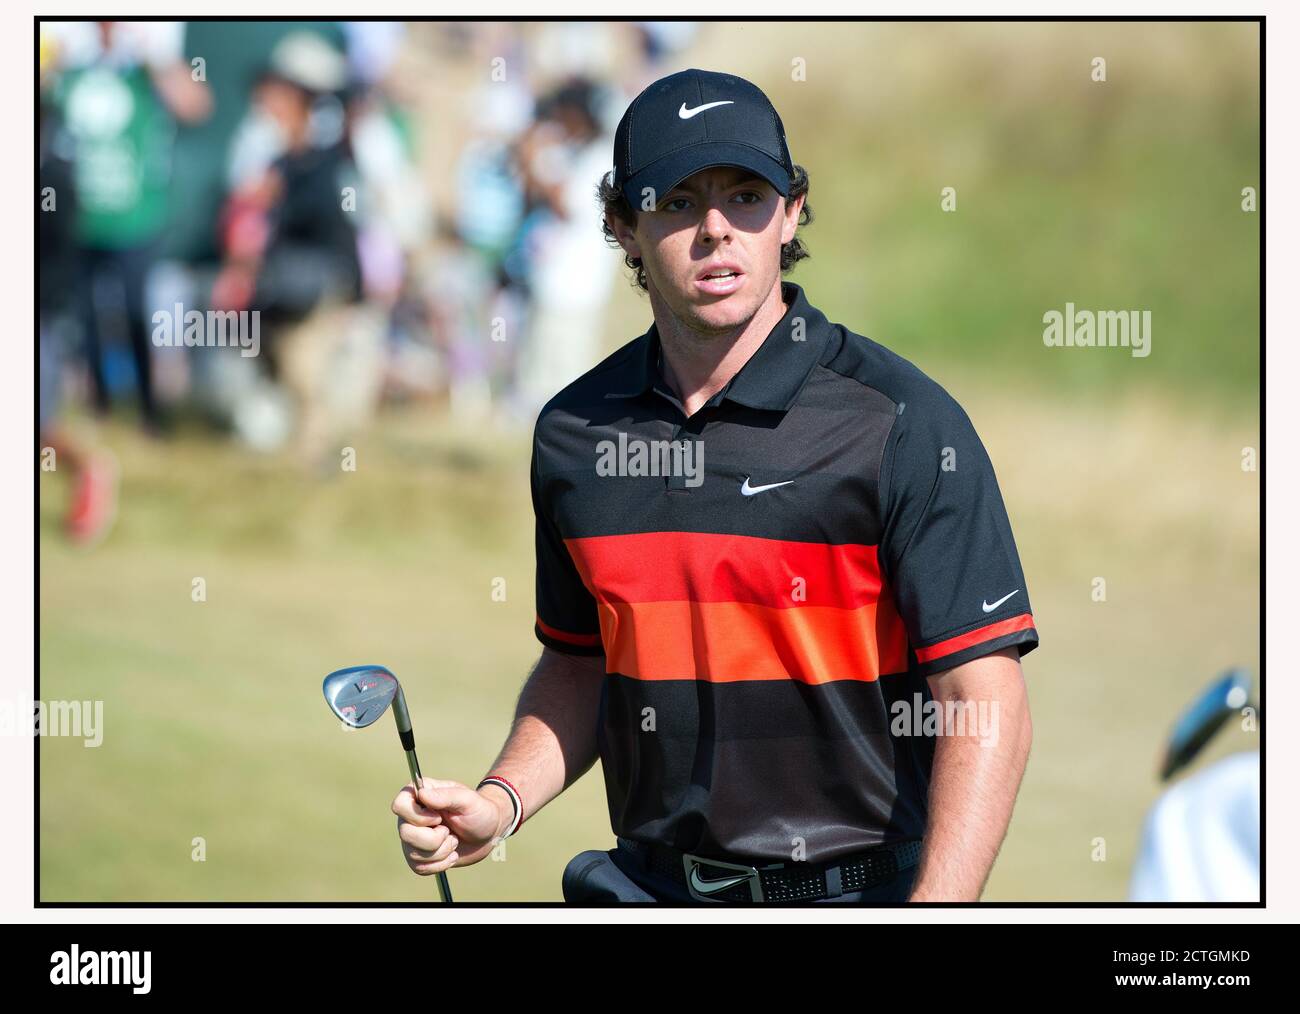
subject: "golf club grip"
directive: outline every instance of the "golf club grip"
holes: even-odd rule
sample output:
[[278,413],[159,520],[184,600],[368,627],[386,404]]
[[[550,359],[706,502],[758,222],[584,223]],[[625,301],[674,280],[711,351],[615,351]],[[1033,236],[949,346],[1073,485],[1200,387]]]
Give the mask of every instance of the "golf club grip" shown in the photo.
[[[418,760],[414,747],[413,734],[407,733],[401,733],[410,772],[418,798],[418,791],[422,786],[422,777]],[[441,872],[436,875],[441,899],[445,903],[452,903],[452,897],[449,882],[445,872]],[[410,746],[406,744],[408,735],[410,739]]]

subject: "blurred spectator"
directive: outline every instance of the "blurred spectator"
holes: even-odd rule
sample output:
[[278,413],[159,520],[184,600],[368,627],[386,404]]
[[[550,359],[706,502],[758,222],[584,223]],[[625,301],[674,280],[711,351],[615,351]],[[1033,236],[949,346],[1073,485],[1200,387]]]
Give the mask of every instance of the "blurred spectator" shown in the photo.
[[348,134],[358,179],[356,214],[359,253],[365,302],[357,311],[358,324],[387,339],[383,348],[388,389],[429,393],[438,366],[421,313],[418,287],[412,283],[413,266],[420,261],[431,236],[432,204],[413,151],[412,131],[403,110],[393,102],[379,86],[356,82],[347,106]]
[[1261,787],[1260,752],[1251,751],[1228,756],[1165,790],[1148,812],[1131,878],[1129,900],[1142,903],[1241,904],[1260,900],[1260,805]]
[[612,166],[612,140],[606,129],[604,110],[608,93],[588,78],[576,77],[566,81],[539,102],[535,121],[519,140],[514,153],[531,209],[523,227],[521,242],[527,260],[528,332],[520,363],[515,410],[528,419],[555,393],[597,362],[605,307],[616,275],[617,260],[601,240],[595,195],[598,181]]
[[418,172],[399,111],[390,105],[378,89],[357,87],[349,99],[347,109],[348,135],[359,187],[355,217],[358,224],[361,273],[367,297],[391,305],[400,293],[407,266],[407,258],[427,240],[430,227],[430,208],[423,182]]
[[[488,417],[494,403],[504,399],[513,381],[514,351],[523,335],[523,277],[512,274],[508,258],[517,238],[525,210],[523,186],[512,156],[512,142],[530,123],[534,101],[520,73],[476,88],[469,96],[473,133],[462,146],[456,163],[443,255],[430,265],[424,282],[431,325],[445,358],[451,411],[460,418],[479,420]],[[523,66],[523,53],[517,42],[504,41],[508,66]]]
[[178,22],[55,22],[46,26],[57,49],[61,72],[52,94],[70,141],[74,184],[78,193],[77,238],[81,256],[80,312],[96,407],[103,413],[109,409],[115,384],[110,372],[114,352],[124,338],[134,367],[136,388],[147,429],[156,433],[160,421],[153,388],[149,320],[144,291],[168,218],[168,190],[175,119],[192,122],[207,115],[212,105],[204,83],[194,80],[181,57],[182,25]]
[[[598,231],[595,184],[610,163],[610,92],[643,64],[668,57],[688,34],[656,23],[444,26],[422,32],[392,22],[206,22],[57,23],[41,51],[58,57],[56,107],[66,112],[69,161],[89,197],[76,215],[82,275],[68,298],[85,322],[65,330],[83,337],[101,410],[133,373],[148,426],[158,424],[158,401],[189,393],[250,447],[275,451],[296,436],[303,457],[318,463],[333,441],[370,417],[383,394],[429,395],[446,387],[455,416],[513,424],[528,421],[544,401],[599,358],[602,315],[619,264]],[[402,49],[411,45],[438,48],[468,130],[439,121],[433,162],[447,167],[435,226],[428,167],[417,158],[415,122],[427,129],[432,104],[408,86],[410,109],[400,101]],[[254,357],[226,347],[151,348],[153,307],[257,312],[260,348]],[[469,73],[490,58],[509,72],[470,85]],[[58,342],[43,348],[44,361],[54,363]]]
[[274,48],[288,35],[310,31],[341,48],[344,35],[334,22],[224,21],[186,21],[184,32],[184,58],[201,64],[213,102],[212,114],[200,124],[183,124],[176,138],[171,196],[175,211],[167,239],[167,254],[191,266],[213,267],[220,256],[215,224],[228,193],[228,161],[232,140],[251,108],[255,84],[268,65]]
[[[105,451],[92,452],[70,434],[62,420],[63,352],[69,332],[75,327],[74,315],[68,312],[68,293],[75,291],[79,275],[76,232],[76,196],[72,164],[55,149],[57,114],[42,94],[39,109],[38,172],[42,201],[38,233],[38,318],[39,438],[42,467],[69,475],[71,486],[69,508],[64,520],[70,539],[85,544],[96,542],[108,532],[115,514],[117,470],[113,457]],[[43,457],[52,452],[52,460]]]
[[369,90],[382,84],[389,74],[405,36],[405,25],[399,22],[387,21],[348,21],[341,24],[351,79],[363,88]]
[[[346,59],[319,35],[306,32],[289,35],[273,51],[269,67],[257,85],[253,109],[236,136],[231,157],[232,192],[220,224],[226,258],[212,289],[212,305],[219,310],[255,310],[261,316],[263,351],[274,375],[294,398],[300,451],[308,462],[317,464],[338,427],[365,417],[378,394],[382,367],[382,333],[379,322],[352,311],[363,294],[363,271],[358,249],[356,210],[362,202],[357,171],[349,150],[343,94],[348,81]],[[274,447],[283,427],[265,426],[265,396],[261,393],[236,408],[235,425],[254,444]],[[396,291],[400,265],[388,269],[388,291]],[[383,275],[382,250],[376,270]],[[250,417],[261,430],[250,430]]]
[[318,36],[306,32],[285,38],[273,53],[270,67],[257,85],[253,110],[236,137],[231,156],[231,194],[221,225],[226,261],[214,287],[213,305],[219,308],[242,309],[252,305],[261,311],[264,324],[302,320],[324,299],[353,300],[359,296],[361,279],[354,224],[344,205],[344,188],[354,182],[344,142],[344,114],[340,95],[347,81],[344,57]]
[[531,71],[537,81],[557,81],[575,78],[594,80],[608,80],[615,74],[620,62],[620,26],[616,23],[596,21],[547,21],[536,26],[536,33],[530,40],[529,50]]
[[693,42],[698,32],[698,24],[686,21],[639,21],[630,23],[639,44],[640,61],[631,61],[623,85],[629,96],[637,94],[655,80],[671,72],[668,64]]

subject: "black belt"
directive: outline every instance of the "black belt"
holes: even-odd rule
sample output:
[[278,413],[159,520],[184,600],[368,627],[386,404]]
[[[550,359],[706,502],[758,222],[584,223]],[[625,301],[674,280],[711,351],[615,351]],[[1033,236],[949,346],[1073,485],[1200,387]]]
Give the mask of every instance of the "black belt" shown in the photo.
[[618,837],[619,846],[637,857],[647,871],[666,877],[685,888],[696,901],[740,903],[813,901],[840,896],[844,893],[863,890],[888,882],[900,872],[918,864],[921,852],[921,842],[917,840],[882,846],[824,863],[790,862],[757,866],[699,856],[664,846],[641,843]]

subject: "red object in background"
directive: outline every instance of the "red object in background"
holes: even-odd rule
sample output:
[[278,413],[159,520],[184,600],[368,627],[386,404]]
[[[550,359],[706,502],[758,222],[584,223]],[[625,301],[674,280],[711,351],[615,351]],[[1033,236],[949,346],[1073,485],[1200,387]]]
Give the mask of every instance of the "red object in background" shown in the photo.
[[223,209],[218,225],[218,241],[227,259],[213,284],[210,302],[214,309],[226,311],[247,309],[252,300],[256,282],[256,268],[270,240],[271,228],[263,195],[256,190],[232,196]]
[[247,309],[252,300],[256,282],[255,272],[249,267],[241,264],[231,264],[224,267],[214,281],[210,298],[210,303],[213,309],[221,311],[237,311]]
[[113,459],[97,454],[89,459],[77,478],[66,523],[69,536],[76,543],[86,545],[96,542],[107,534],[115,519],[117,500],[117,469]]
[[270,227],[265,204],[255,193],[232,195],[223,210],[218,227],[218,236],[221,247],[229,259],[244,260],[260,258],[270,238]]

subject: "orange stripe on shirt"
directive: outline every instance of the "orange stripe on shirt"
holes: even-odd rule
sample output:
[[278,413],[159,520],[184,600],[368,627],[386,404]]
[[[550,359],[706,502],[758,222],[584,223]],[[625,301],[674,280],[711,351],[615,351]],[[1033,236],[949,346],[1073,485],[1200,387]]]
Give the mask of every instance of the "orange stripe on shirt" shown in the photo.
[[877,603],[849,610],[818,606],[776,608],[740,602],[667,601],[634,603],[620,602],[597,604],[603,640],[607,648],[607,670],[642,680],[698,679],[711,682],[790,679],[815,684],[845,679],[871,681],[886,673],[905,672],[908,667],[906,632],[889,595]]

